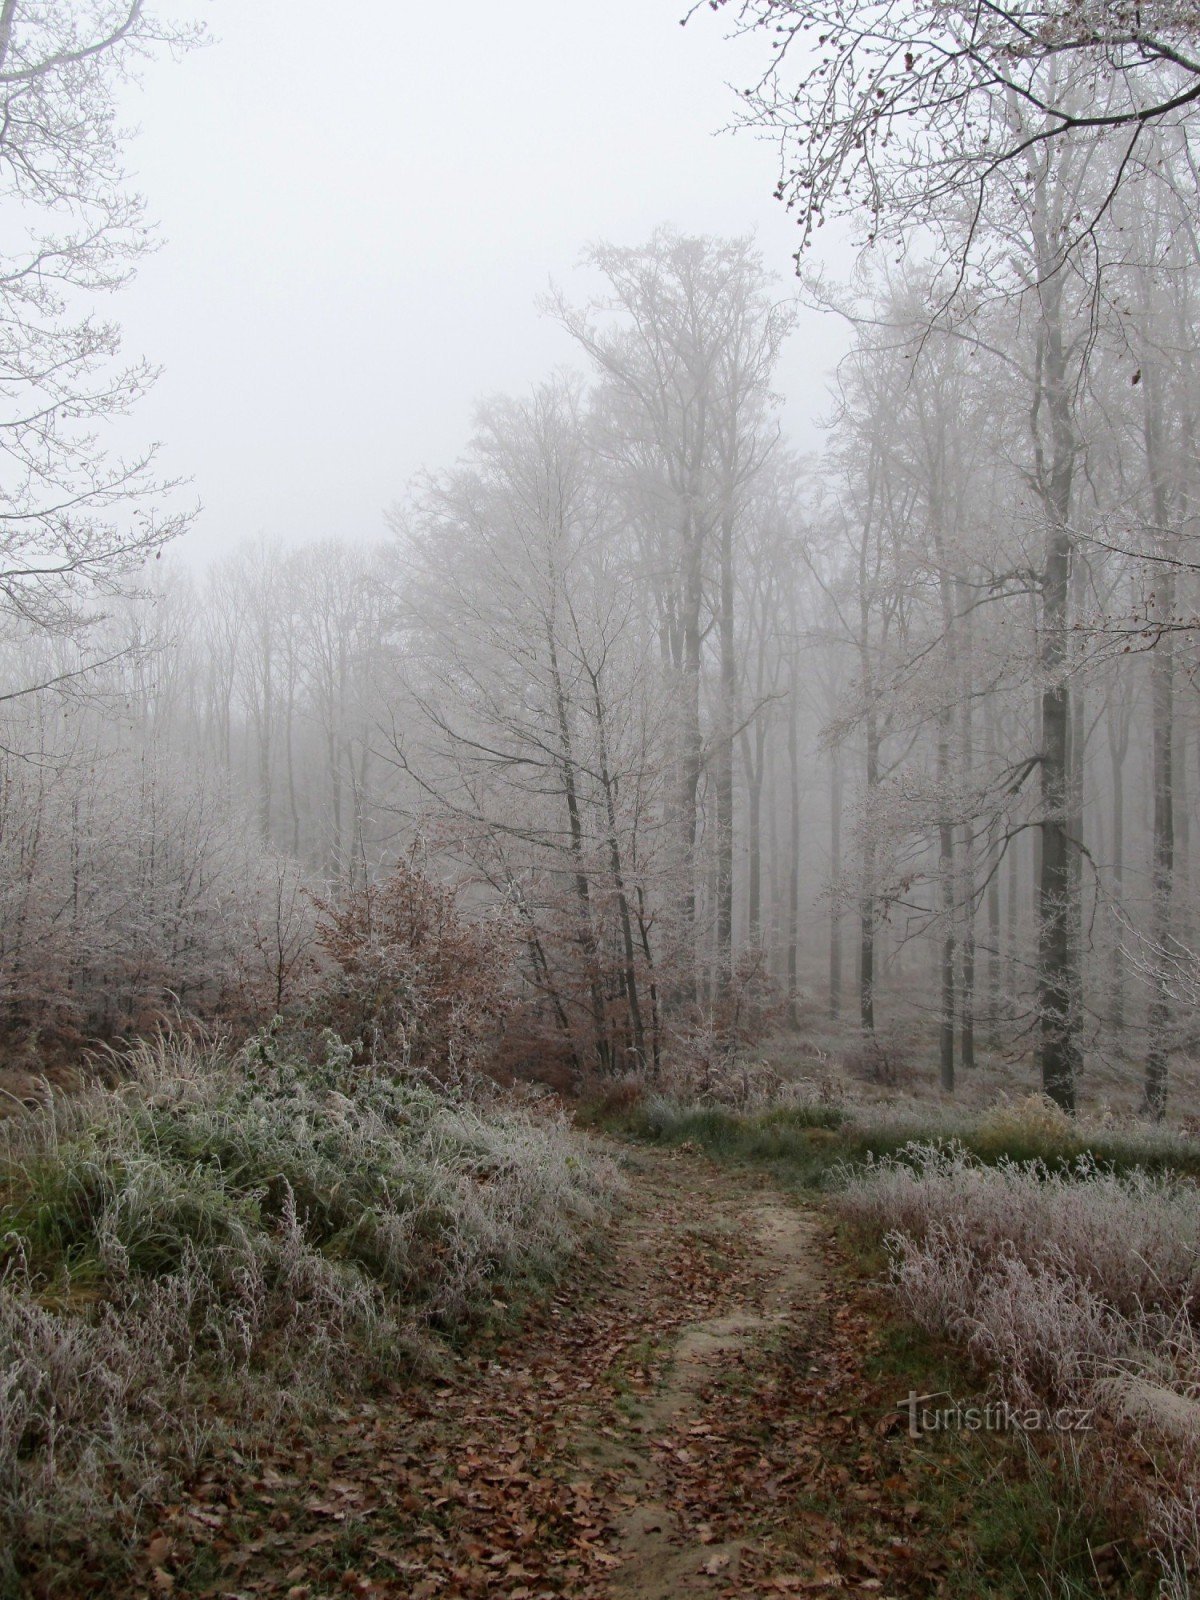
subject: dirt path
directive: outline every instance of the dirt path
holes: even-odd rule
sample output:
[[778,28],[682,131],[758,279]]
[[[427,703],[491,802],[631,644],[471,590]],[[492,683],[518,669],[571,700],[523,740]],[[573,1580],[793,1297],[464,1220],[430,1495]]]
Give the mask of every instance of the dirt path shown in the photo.
[[502,1344],[467,1356],[445,1381],[413,1386],[341,1417],[320,1432],[299,1430],[264,1460],[220,1462],[156,1533],[158,1570],[147,1590],[227,1597],[278,1595],[300,1600],[336,1595],[505,1597],[512,1600],[662,1600],[669,1596],[743,1597],[792,1592],[914,1593],[879,1578],[878,1539],[856,1545],[827,1518],[798,1506],[797,1491],[825,1479],[852,1495],[857,1471],[811,1433],[815,1403],[837,1436],[849,1425],[829,1407],[855,1336],[825,1283],[823,1222],[759,1178],[727,1171],[690,1152],[631,1151],[622,1153],[630,1194],[608,1229],[607,1247]]
[[642,1155],[631,1158],[634,1225],[620,1236],[615,1267],[627,1313],[641,1324],[639,1342],[650,1353],[645,1365],[630,1370],[615,1429],[607,1405],[595,1417],[581,1416],[577,1451],[613,1477],[618,1507],[610,1547],[619,1560],[603,1590],[615,1600],[718,1592],[752,1546],[740,1519],[720,1537],[715,1523],[692,1514],[706,1499],[690,1500],[686,1489],[703,1463],[713,1431],[706,1416],[712,1399],[725,1390],[732,1402],[738,1379],[759,1348],[786,1329],[801,1291],[814,1289],[820,1271],[813,1218],[771,1191],[712,1169]]

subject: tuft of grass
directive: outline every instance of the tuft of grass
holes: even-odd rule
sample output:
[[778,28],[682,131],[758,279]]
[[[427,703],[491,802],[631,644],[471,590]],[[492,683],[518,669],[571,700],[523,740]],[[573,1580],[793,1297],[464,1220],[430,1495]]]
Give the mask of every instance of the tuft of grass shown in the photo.
[[1071,1167],[1003,1158],[990,1167],[964,1147],[926,1144],[843,1173],[836,1208],[864,1240],[883,1242],[890,1259],[890,1285],[898,1305],[928,1336],[951,1339],[1012,1405],[1051,1414],[1062,1406],[1088,1418],[1096,1433],[1056,1435],[1054,1457],[1042,1452],[1072,1504],[1074,1478],[1088,1486],[1101,1515],[1114,1515],[1131,1504],[1149,1507],[1149,1520],[1166,1575],[1163,1593],[1181,1594],[1200,1573],[1200,1542],[1195,1537],[1196,1487],[1200,1470],[1200,1345],[1194,1321],[1200,1282],[1200,1192],[1192,1179],[1165,1177],[1136,1168],[1121,1175],[1082,1154]]
[[495,1295],[529,1293],[558,1273],[616,1181],[608,1162],[586,1150],[562,1116],[525,1110],[493,1093],[485,1100],[354,1067],[349,1050],[330,1037],[321,1061],[296,1060],[268,1034],[238,1053],[165,1037],[138,1046],[114,1062],[113,1085],[62,1098],[0,1124],[0,1596],[26,1593],[51,1564],[61,1585],[99,1556],[126,1571],[144,1509],[194,1467],[213,1426],[235,1435],[242,1418],[268,1427],[289,1409],[318,1407],[342,1386],[386,1380],[431,1358],[433,1336],[457,1338],[491,1313]]

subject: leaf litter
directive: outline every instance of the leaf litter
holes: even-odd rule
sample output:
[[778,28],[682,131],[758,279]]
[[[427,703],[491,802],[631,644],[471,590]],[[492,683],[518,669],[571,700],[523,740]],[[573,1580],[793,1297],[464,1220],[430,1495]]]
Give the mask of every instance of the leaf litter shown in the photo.
[[841,1262],[824,1216],[781,1195],[759,1176],[720,1168],[692,1152],[627,1153],[628,1199],[568,1281],[498,1335],[476,1341],[437,1378],[403,1384],[291,1429],[250,1456],[232,1450],[209,1460],[183,1501],[158,1508],[144,1550],[144,1594],[231,1600],[273,1595],[298,1600],[350,1595],[413,1600],[660,1600],[679,1595],[741,1600],[777,1593],[923,1597],[940,1593],[955,1553],[924,1533],[916,1474],[925,1469],[895,1437],[865,1369],[875,1338],[871,1311]]

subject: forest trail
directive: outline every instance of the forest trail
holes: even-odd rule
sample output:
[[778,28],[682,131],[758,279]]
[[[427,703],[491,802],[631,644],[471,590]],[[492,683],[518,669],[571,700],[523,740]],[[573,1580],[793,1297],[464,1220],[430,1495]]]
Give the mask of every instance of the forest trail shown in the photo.
[[[757,1344],[785,1330],[801,1292],[814,1286],[821,1264],[814,1250],[814,1218],[774,1192],[690,1163],[682,1169],[658,1155],[633,1157],[631,1225],[621,1236],[614,1268],[626,1295],[629,1320],[640,1324],[635,1346],[647,1349],[648,1363],[629,1372],[629,1398],[615,1431],[610,1421],[586,1417],[576,1447],[613,1477],[616,1503],[611,1549],[618,1561],[603,1592],[617,1600],[664,1600],[677,1595],[718,1593],[752,1546],[739,1515],[721,1539],[713,1523],[689,1514],[703,1499],[688,1501],[689,1467],[703,1472],[713,1430],[706,1414],[713,1399],[733,1403],[739,1375],[754,1361]],[[736,1494],[736,1484],[722,1474],[721,1484]]]
[[[504,1597],[510,1600],[652,1600],[690,1596],[728,1599],[784,1593],[930,1594],[897,1580],[909,1551],[901,1538],[881,1539],[878,1520],[856,1542],[852,1528],[812,1510],[823,1490],[867,1497],[860,1511],[878,1516],[880,1490],[848,1488],[866,1449],[887,1444],[870,1422],[850,1421],[845,1394],[856,1387],[869,1326],[829,1281],[828,1230],[819,1213],[789,1198],[759,1175],[723,1169],[685,1150],[621,1150],[628,1188],[601,1249],[581,1262],[574,1277],[497,1342],[470,1348],[445,1378],[407,1386],[318,1430],[298,1430],[265,1459],[220,1461],[157,1532],[159,1554],[173,1549],[174,1592],[215,1597],[256,1596]],[[195,1553],[196,1516],[207,1527],[207,1561],[180,1561],[185,1543]],[[876,1460],[869,1472],[877,1480],[896,1470]]]

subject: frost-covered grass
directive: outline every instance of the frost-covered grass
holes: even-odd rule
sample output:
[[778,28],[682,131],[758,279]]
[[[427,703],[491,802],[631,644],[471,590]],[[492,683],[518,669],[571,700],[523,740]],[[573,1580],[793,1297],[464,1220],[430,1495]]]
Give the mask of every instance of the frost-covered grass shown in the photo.
[[665,1144],[693,1144],[722,1159],[766,1165],[785,1183],[820,1189],[837,1182],[841,1167],[899,1155],[917,1145],[940,1149],[965,1148],[982,1164],[1039,1160],[1054,1169],[1069,1168],[1082,1159],[1110,1171],[1200,1176],[1200,1140],[1189,1134],[1135,1121],[1070,1119],[1040,1097],[998,1104],[983,1113],[906,1103],[895,1108],[839,1098],[827,1099],[803,1085],[790,1085],[767,1101],[739,1106],[695,1102],[667,1095],[626,1096],[611,1110],[602,1102],[593,1114],[604,1124],[637,1137]]
[[1200,1350],[1196,1324],[1200,1286],[1200,1191],[1193,1180],[1138,1169],[1116,1172],[1085,1153],[1070,1163],[1001,1159],[989,1165],[961,1144],[921,1144],[843,1170],[835,1207],[850,1224],[887,1247],[892,1289],[905,1314],[926,1331],[956,1341],[1011,1405],[1089,1413],[1098,1426],[1091,1447],[1113,1465],[1123,1494],[1143,1502],[1167,1572],[1163,1593],[1183,1597],[1200,1572],[1200,1534],[1196,1511],[1200,1481]]
[[71,1561],[116,1559],[137,1531],[139,1507],[161,1495],[203,1455],[211,1429],[266,1428],[287,1409],[318,1404],[354,1372],[358,1383],[396,1376],[428,1354],[437,1338],[461,1333],[498,1292],[532,1286],[560,1269],[613,1185],[613,1174],[556,1115],[536,1114],[496,1098],[480,1103],[415,1082],[362,1074],[334,1040],[321,1064],[296,1063],[263,1038],[237,1054],[164,1037],[117,1060],[117,1085],[51,1101],[0,1126],[0,1592],[19,1594],[53,1549],[59,1579],[69,1593]]
[[[768,1094],[742,1093],[735,1104],[626,1093],[597,1108],[599,1118],[629,1135],[764,1167],[789,1186],[824,1193],[872,1252],[884,1244],[892,1292],[909,1325],[954,1342],[988,1383],[1015,1407],[1091,1409],[1102,1422],[1099,1432],[1061,1439],[1067,1471],[1051,1475],[1055,1482],[1072,1480],[1078,1450],[1085,1478],[1140,1506],[1163,1559],[1167,1600],[1183,1600],[1200,1571],[1200,1140],[1186,1133],[1130,1119],[1068,1117],[1040,1096],[969,1110],[903,1100],[894,1107],[821,1090],[819,1085],[775,1082]],[[998,1495],[996,1485],[983,1485],[980,1496]]]
[[1135,1171],[1118,1177],[1084,1157],[1067,1170],[1008,1160],[987,1167],[962,1148],[924,1145],[849,1172],[835,1204],[843,1217],[883,1238],[890,1256],[893,1286],[909,1314],[922,1325],[960,1340],[987,1365],[1003,1372],[1008,1391],[1047,1399],[1093,1397],[1099,1382],[1118,1375],[1126,1358],[1136,1354],[1142,1367],[1149,1348],[1176,1349],[1178,1329],[1190,1315],[1200,1284],[1200,1197],[1194,1185]]

